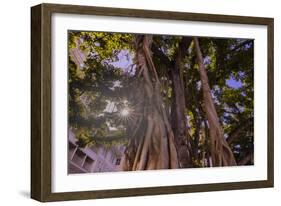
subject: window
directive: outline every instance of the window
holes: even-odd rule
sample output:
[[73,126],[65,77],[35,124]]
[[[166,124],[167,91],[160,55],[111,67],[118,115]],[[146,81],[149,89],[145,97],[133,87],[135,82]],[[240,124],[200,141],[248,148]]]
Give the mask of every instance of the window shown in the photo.
[[84,167],[87,171],[92,172],[92,168],[93,166],[94,160],[87,156],[83,165],[83,169]]
[[68,149],[69,147],[68,152],[68,158],[71,160],[72,159],[76,149],[76,145],[72,144],[74,143],[69,142],[68,145]]
[[83,162],[85,158],[85,154],[79,149],[77,149],[72,160],[74,163],[80,166],[82,166]]
[[119,158],[117,158],[115,164],[116,165],[120,165],[121,159]]

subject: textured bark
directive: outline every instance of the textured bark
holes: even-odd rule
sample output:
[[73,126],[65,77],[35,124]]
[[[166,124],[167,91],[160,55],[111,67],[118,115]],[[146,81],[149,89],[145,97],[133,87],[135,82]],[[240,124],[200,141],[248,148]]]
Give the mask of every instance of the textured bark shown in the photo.
[[187,129],[188,129],[186,119],[185,108],[186,110],[185,94],[185,90],[183,78],[183,67],[184,55],[186,51],[190,45],[192,39],[184,36],[180,43],[177,51],[175,55],[175,60],[173,66],[171,70],[171,75],[173,91],[172,114],[171,113],[172,120],[171,122],[173,131],[174,131],[175,140],[180,167],[185,168],[192,167],[192,163],[190,139],[189,140]]
[[151,48],[154,55],[159,59],[161,59],[162,66],[168,71],[169,78],[172,82],[172,97],[171,112],[166,113],[170,113],[170,117],[172,129],[174,133],[175,140],[175,144],[177,151],[180,168],[192,167],[191,154],[192,150],[190,144],[190,139],[187,132],[188,128],[185,115],[186,103],[186,96],[187,92],[184,86],[184,80],[183,80],[186,76],[183,75],[184,66],[182,62],[193,39],[188,37],[183,37],[179,44],[178,49],[174,56],[173,60],[170,60],[158,47],[153,44]]
[[160,169],[179,168],[177,154],[174,142],[174,135],[170,124],[168,120],[161,94],[161,88],[156,69],[153,63],[150,48],[152,40],[152,36],[148,35],[138,35],[135,40],[135,44],[136,54],[135,59],[137,67],[138,82],[139,92],[135,94],[137,101],[141,99],[141,103],[135,109],[140,115],[131,127],[134,129],[129,133],[131,140],[127,149],[126,154],[125,170],[141,170]]
[[192,143],[193,158],[198,161],[199,159],[199,143],[200,137],[201,123],[202,123],[200,118],[199,113],[194,110],[191,110],[194,115],[195,113],[194,118],[195,124],[194,139]]
[[199,68],[199,72],[202,86],[204,103],[205,111],[209,126],[210,148],[211,151],[212,163],[213,166],[230,166],[237,165],[233,154],[227,142],[224,137],[223,131],[221,127],[212,97],[210,87],[208,82],[208,78],[205,67],[203,63],[203,59],[198,39],[195,36],[194,41]]
[[[205,151],[203,159],[205,161],[206,159],[205,165],[203,166],[207,167],[210,167],[211,165],[210,156],[209,141],[209,129],[207,123],[205,119],[205,116],[203,120],[204,128],[204,132],[205,136],[204,143],[204,151]],[[201,110],[200,108],[200,113],[203,114],[202,108]],[[201,106],[200,107],[201,109]]]

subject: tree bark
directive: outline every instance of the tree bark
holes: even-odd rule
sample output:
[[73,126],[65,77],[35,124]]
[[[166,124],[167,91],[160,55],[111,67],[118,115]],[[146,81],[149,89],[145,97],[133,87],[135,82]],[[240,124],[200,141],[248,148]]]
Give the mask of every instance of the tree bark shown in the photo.
[[194,41],[197,58],[198,63],[199,67],[199,73],[201,81],[203,93],[204,104],[206,115],[208,121],[209,127],[210,144],[212,161],[212,166],[232,166],[237,165],[233,154],[227,142],[224,137],[223,131],[221,127],[212,97],[210,87],[208,82],[208,78],[204,64],[202,55],[201,50],[199,44],[198,38],[194,37]]
[[171,119],[172,128],[174,132],[175,140],[180,167],[185,168],[192,167],[192,163],[190,139],[189,139],[187,130],[188,130],[186,119],[186,111],[185,90],[183,78],[183,71],[184,67],[183,63],[186,52],[192,41],[192,39],[187,37],[183,37],[179,44],[177,52],[176,51],[173,67],[171,70],[171,75],[173,91],[173,98],[172,106]]
[[[207,164],[204,166],[208,167],[211,167],[210,155],[209,142],[209,130],[206,119],[205,120],[205,116],[203,120],[204,128],[204,132],[205,136],[204,143],[204,148],[205,154],[204,161],[205,159]],[[200,109],[200,112],[203,113],[202,109]]]
[[168,120],[161,94],[161,88],[156,69],[152,60],[152,55],[150,49],[152,41],[152,35],[137,35],[135,41],[135,49],[136,53],[135,57],[135,61],[137,68],[137,72],[139,85],[137,90],[139,91],[136,95],[136,99],[141,102],[136,109],[140,115],[136,121],[132,124],[133,131],[129,134],[131,139],[127,150],[126,151],[126,158],[124,170],[143,170],[160,169],[179,168],[177,154],[174,142],[174,135],[170,124]]

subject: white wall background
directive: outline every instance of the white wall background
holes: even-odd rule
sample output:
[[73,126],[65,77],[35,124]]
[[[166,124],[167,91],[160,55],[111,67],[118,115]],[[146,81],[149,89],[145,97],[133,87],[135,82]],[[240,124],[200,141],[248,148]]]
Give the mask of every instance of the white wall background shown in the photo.
[[[29,198],[30,172],[30,76],[30,7],[40,3],[42,1],[32,0],[27,1],[5,0],[1,2],[0,11],[1,18],[0,19],[1,26],[0,39],[1,43],[0,56],[1,63],[0,68],[0,127],[1,131],[0,136],[1,140],[0,153],[0,201],[1,205],[38,205],[41,204]],[[275,133],[275,188],[265,189],[244,190],[171,195],[153,196],[95,200],[48,203],[46,205],[98,205],[153,205],[207,205],[226,205],[230,206],[235,205],[278,205],[281,198],[281,140],[280,113],[281,95],[280,91],[281,81],[281,75],[280,71],[281,65],[281,49],[280,45],[281,29],[281,15],[279,2],[275,0],[187,0],[121,0],[117,1],[111,0],[104,1],[100,0],[83,0],[78,1],[72,0],[49,1],[45,0],[46,3],[56,3],[79,4],[100,6],[149,9],[223,14],[257,16],[274,17],[275,21]]]

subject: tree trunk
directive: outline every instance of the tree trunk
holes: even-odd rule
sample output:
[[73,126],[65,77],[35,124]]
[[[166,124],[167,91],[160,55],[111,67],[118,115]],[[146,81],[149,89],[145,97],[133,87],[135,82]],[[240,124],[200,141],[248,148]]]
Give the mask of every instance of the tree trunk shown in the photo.
[[183,168],[192,167],[191,150],[190,141],[187,130],[188,130],[186,119],[186,113],[185,90],[183,78],[183,68],[184,54],[188,48],[192,40],[191,38],[183,37],[180,43],[177,51],[175,55],[175,59],[173,68],[171,70],[171,75],[173,91],[173,98],[172,106],[171,119],[172,128],[174,132],[175,140],[180,167]]
[[[206,161],[207,164],[204,166],[209,167],[211,167],[210,155],[209,142],[209,129],[205,118],[205,116],[203,120],[204,128],[204,135],[205,133],[204,138],[205,138],[204,141],[204,148],[205,154],[204,156],[206,157],[204,157]],[[199,106],[200,110],[201,115],[203,112],[201,106]]]
[[150,48],[152,41],[152,35],[138,35],[135,40],[135,52],[136,50],[135,60],[137,68],[138,82],[138,86],[136,94],[136,101],[139,101],[138,105],[135,109],[139,115],[138,117],[131,127],[134,129],[129,134],[131,139],[128,147],[126,151],[126,160],[124,170],[141,170],[160,169],[179,168],[177,154],[174,142],[174,135],[172,129],[168,120],[161,94],[161,88],[156,69],[152,60]]
[[212,163],[213,166],[230,166],[237,165],[233,154],[227,142],[224,137],[223,131],[221,127],[212,97],[210,87],[208,82],[208,78],[205,67],[203,63],[203,59],[201,51],[198,40],[195,36],[194,41],[199,69],[199,73],[202,85],[204,104],[206,114],[209,126],[209,131],[211,151]]

